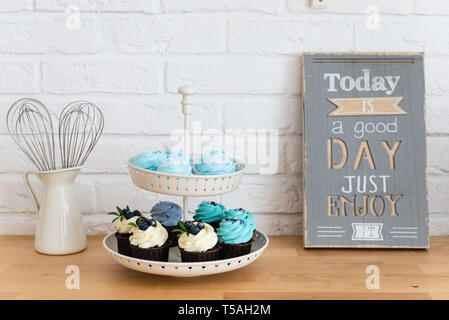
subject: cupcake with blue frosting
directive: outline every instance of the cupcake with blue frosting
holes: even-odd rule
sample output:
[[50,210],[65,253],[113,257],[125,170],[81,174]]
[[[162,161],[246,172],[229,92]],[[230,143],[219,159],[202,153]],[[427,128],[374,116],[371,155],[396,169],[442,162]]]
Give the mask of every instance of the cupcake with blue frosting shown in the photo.
[[201,154],[201,163],[193,165],[193,173],[200,175],[216,175],[232,173],[236,171],[235,167],[235,163],[229,159],[223,151],[214,150]]
[[199,221],[207,223],[211,225],[215,229],[217,229],[219,225],[222,218],[227,210],[222,204],[212,201],[207,202],[203,201],[198,207],[195,211],[195,215],[193,217],[195,221]]
[[163,201],[156,204],[151,210],[151,215],[153,219],[161,223],[161,224],[168,232],[169,236],[169,240],[171,240],[172,246],[176,246],[177,238],[176,234],[171,232],[173,230],[178,226],[178,222],[182,220],[182,208],[178,204],[168,201]]
[[227,217],[221,220],[220,225],[217,231],[218,240],[221,246],[221,254],[223,259],[227,259],[244,255],[249,254],[251,250],[253,233],[254,229],[248,222],[236,216],[233,217]]
[[157,171],[161,172],[162,173],[172,174],[185,175],[191,175],[192,173],[192,168],[190,164],[191,163],[186,162],[182,157],[170,157],[160,163],[157,167]]
[[175,150],[169,150],[165,153],[167,159],[168,158],[173,158],[182,159],[184,158],[184,154],[183,151]]
[[148,151],[150,152],[146,152],[138,154],[134,159],[132,163],[134,165],[140,168],[148,170],[153,170],[153,171],[157,170],[158,165],[162,162],[167,159],[166,153],[161,151]]
[[236,217],[243,220],[244,222],[248,224],[253,231],[256,229],[256,225],[255,221],[254,216],[251,212],[241,208],[237,209],[233,209],[229,210],[224,213],[223,218],[231,218]]

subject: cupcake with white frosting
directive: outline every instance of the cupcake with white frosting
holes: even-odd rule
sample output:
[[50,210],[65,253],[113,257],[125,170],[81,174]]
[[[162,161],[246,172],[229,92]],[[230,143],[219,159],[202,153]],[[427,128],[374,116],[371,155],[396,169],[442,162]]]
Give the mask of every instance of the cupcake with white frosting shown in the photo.
[[144,217],[141,217],[136,220],[135,229],[132,236],[129,237],[129,239],[132,251],[134,257],[141,259],[157,261],[168,261],[169,251],[171,242],[168,239],[168,232],[159,222],[153,219],[149,219]]
[[179,229],[172,230],[175,232],[179,232],[178,239],[178,244],[181,254],[181,258],[183,262],[196,262],[217,260],[219,259],[220,247],[218,244],[218,238],[212,226],[206,223],[190,221],[183,222],[179,222]]
[[118,252],[123,255],[132,256],[132,251],[130,245],[129,238],[132,234],[135,228],[135,224],[137,219],[142,215],[138,210],[131,211],[128,205],[127,207],[122,209],[119,207],[117,207],[117,212],[109,212],[108,215],[112,215],[116,217],[112,221],[114,224],[114,228],[116,231],[115,236],[117,240],[117,244]]

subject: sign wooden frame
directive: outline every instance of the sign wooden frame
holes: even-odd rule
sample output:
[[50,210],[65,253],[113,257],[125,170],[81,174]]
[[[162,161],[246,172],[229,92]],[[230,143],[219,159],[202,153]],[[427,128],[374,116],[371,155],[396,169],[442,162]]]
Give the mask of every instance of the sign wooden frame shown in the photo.
[[429,248],[427,192],[427,173],[423,53],[392,53],[388,52],[360,53],[331,53],[304,53],[301,58],[302,74],[303,168],[303,185],[304,247],[309,248]]

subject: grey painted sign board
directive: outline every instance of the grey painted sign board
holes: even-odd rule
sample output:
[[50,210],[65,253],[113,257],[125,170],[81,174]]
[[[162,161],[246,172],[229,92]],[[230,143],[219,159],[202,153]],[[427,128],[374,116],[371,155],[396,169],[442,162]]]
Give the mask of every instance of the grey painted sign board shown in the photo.
[[419,53],[307,53],[302,56],[303,134],[304,158],[303,179],[304,201],[304,247],[404,248],[429,248],[427,192],[423,56]]

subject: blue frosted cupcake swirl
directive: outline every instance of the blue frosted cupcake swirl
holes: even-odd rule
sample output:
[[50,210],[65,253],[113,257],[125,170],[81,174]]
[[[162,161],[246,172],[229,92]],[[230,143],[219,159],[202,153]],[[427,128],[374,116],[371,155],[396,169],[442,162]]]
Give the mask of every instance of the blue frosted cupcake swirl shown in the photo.
[[171,202],[167,201],[163,201],[156,204],[151,210],[151,214],[152,218],[160,222],[163,226],[168,227],[176,226],[179,223],[177,222],[182,220],[182,208],[178,204]]
[[[169,150],[164,154],[166,154],[166,158],[169,159],[171,158],[176,159],[182,160],[184,159],[184,155],[183,151]],[[188,156],[190,165],[192,164],[192,160],[191,156]]]
[[240,244],[245,243],[251,240],[253,235],[253,230],[250,225],[243,220],[236,217],[228,217],[221,220],[220,226],[217,230],[218,241],[225,244]]
[[166,152],[166,157],[169,158],[174,158],[183,159],[183,153],[182,151],[170,150]]
[[151,151],[147,152],[141,153],[135,157],[132,164],[140,168],[148,170],[156,170],[158,165],[163,161],[166,160],[166,155],[164,152],[160,151]]
[[254,230],[256,229],[256,225],[254,217],[252,213],[244,209],[240,208],[238,209],[233,209],[229,210],[224,213],[223,218],[230,218],[237,217],[237,218],[242,220],[247,224],[248,224],[251,229]]
[[172,157],[167,159],[160,163],[157,167],[157,171],[164,173],[173,174],[187,175],[191,175],[192,173],[192,169],[190,164],[185,162],[182,158],[181,158]]
[[200,221],[204,222],[209,223],[221,220],[223,216],[226,211],[226,208],[221,204],[211,201],[212,202],[207,202],[203,201],[198,207],[195,211],[195,215],[193,217],[195,221]]
[[193,165],[193,169],[195,174],[206,175],[215,175],[231,173],[235,172],[235,163],[228,158],[226,156],[224,152],[215,150],[202,154],[201,159],[201,163]]

